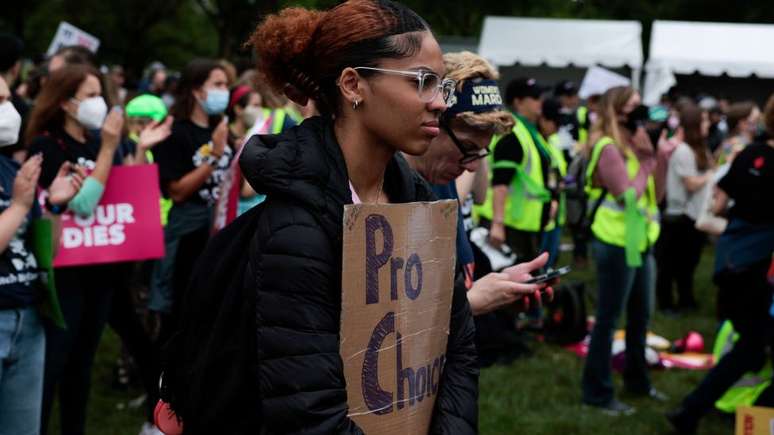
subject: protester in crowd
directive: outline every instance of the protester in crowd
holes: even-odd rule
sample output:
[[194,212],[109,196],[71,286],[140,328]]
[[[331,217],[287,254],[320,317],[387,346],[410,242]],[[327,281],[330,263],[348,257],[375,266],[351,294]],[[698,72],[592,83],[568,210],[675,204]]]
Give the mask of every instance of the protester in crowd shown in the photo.
[[[269,134],[279,134],[295,126],[297,117],[293,115],[293,111],[289,107],[288,99],[279,96],[258,78],[254,77],[251,84],[261,90],[253,92],[253,103],[259,106],[242,112],[251,123],[243,137],[248,138],[254,135]],[[237,214],[240,215],[261,202],[265,199],[265,195],[255,192],[248,182],[243,178]]]
[[512,132],[499,138],[493,146],[493,169],[491,193],[487,193],[487,202],[479,208],[482,224],[489,227],[489,242],[497,248],[505,242],[519,258],[533,258],[538,254],[541,242],[542,233],[549,221],[556,216],[558,202],[552,191],[558,185],[550,186],[551,158],[546,147],[544,139],[537,130],[536,124],[541,113],[542,97],[545,89],[533,78],[519,78],[508,84],[504,102],[513,113],[515,124]]
[[[488,154],[488,148],[494,134],[503,134],[510,131],[514,123],[512,116],[504,109],[497,84],[498,74],[491,65],[482,58],[470,52],[444,54],[447,77],[458,83],[451,103],[440,119],[441,132],[432,142],[427,152],[418,156],[403,154],[410,166],[432,185],[433,190],[439,198],[459,200],[455,180],[466,171],[474,173],[479,171]],[[466,277],[467,296],[476,324],[476,344],[480,365],[485,366],[490,365],[495,361],[503,361],[512,356],[513,349],[508,348],[512,343],[513,326],[509,327],[503,317],[492,312],[512,304],[522,297],[540,293],[541,285],[522,283],[531,278],[530,272],[543,268],[548,258],[545,254],[531,261],[512,266],[498,273],[487,273],[474,282],[475,263],[474,249],[464,228],[464,218],[460,210],[457,238],[457,260],[463,266]]]
[[[187,431],[206,434],[211,428],[223,429],[224,424],[241,428],[240,433],[363,433],[347,415],[347,401],[342,361],[339,355],[341,296],[343,209],[347,203],[404,203],[434,199],[431,189],[407,165],[399,152],[415,155],[423,154],[440,131],[438,120],[455,85],[444,78],[444,65],[441,50],[425,21],[403,5],[389,1],[356,0],[345,2],[324,13],[298,8],[286,9],[262,22],[251,38],[261,69],[271,86],[303,106],[313,98],[322,114],[278,136],[253,136],[242,153],[241,168],[254,189],[268,195],[260,212],[248,215],[258,220],[254,239],[260,247],[260,263],[247,271],[246,281],[259,283],[253,286],[257,303],[249,319],[255,319],[257,329],[243,332],[259,338],[257,358],[252,364],[258,377],[247,387],[254,393],[248,398],[217,404],[224,412],[211,413],[212,400],[187,396],[185,405],[175,407]],[[454,290],[444,368],[440,378],[430,433],[469,434],[477,431],[477,375],[472,318],[461,278]],[[202,377],[178,381],[187,388]],[[205,253],[205,258],[220,258],[222,252]],[[207,393],[223,384],[221,379],[217,385],[206,385]],[[249,409],[262,409],[259,421]],[[206,408],[213,422],[200,412]],[[208,349],[195,349],[197,356]]]
[[116,93],[116,103],[122,105],[126,102],[127,90],[124,86],[125,82],[125,73],[123,67],[120,65],[113,65],[109,71],[108,77]]
[[167,77],[168,77],[166,67],[159,62],[153,62],[150,66],[146,77],[140,87],[140,91],[144,93],[149,93],[161,97],[165,92]]
[[566,222],[566,196],[564,192],[564,181],[567,175],[567,164],[561,143],[561,139],[562,105],[555,99],[546,99],[543,103],[540,117],[538,123],[538,130],[546,140],[546,149],[551,157],[551,176],[555,179],[549,184],[556,184],[559,192],[558,209],[555,215],[548,223],[545,228],[541,243],[541,252],[549,252],[548,266],[553,267],[558,259],[562,230]]
[[710,121],[710,126],[708,139],[707,139],[710,150],[714,155],[725,139],[727,132],[727,126],[725,116],[717,105],[709,109],[708,113]]
[[177,93],[177,88],[179,84],[180,79],[180,75],[176,72],[172,72],[167,75],[160,97],[164,103],[167,108],[171,108],[174,104],[175,100],[175,96]]
[[246,85],[237,85],[231,92],[230,100],[227,113],[231,122],[229,125],[229,131],[234,140],[234,143],[240,145],[245,140],[248,132],[262,115],[261,96]]
[[577,150],[576,144],[580,143],[583,144],[587,141],[589,125],[587,108],[581,105],[581,101],[578,92],[578,88],[576,83],[568,80],[563,80],[556,84],[553,94],[559,104],[559,115],[557,131],[558,136],[555,144],[561,151],[564,155],[565,160],[570,160]]
[[706,238],[705,234],[694,227],[701,210],[703,198],[701,193],[713,176],[713,159],[706,142],[709,130],[709,116],[695,105],[687,105],[680,109],[680,125],[684,142],[677,146],[669,161],[666,182],[666,209],[662,218],[662,228],[657,255],[657,296],[659,309],[669,311],[674,309],[672,284],[676,283],[678,291],[677,310],[694,310],[698,307],[693,292],[693,276],[700,259],[702,248]]
[[[0,35],[0,75],[10,89],[10,101],[16,111],[21,116],[22,122],[22,132],[26,126],[26,121],[30,107],[16,91],[14,87],[20,77],[21,67],[21,59],[24,49],[24,45],[22,41],[14,35],[4,33]],[[23,143],[19,142],[14,144],[10,144],[1,148],[0,153],[6,156],[14,157],[19,161],[24,161]]]
[[219,186],[227,172],[233,153],[227,142],[228,129],[227,118],[223,116],[229,102],[226,74],[218,62],[205,59],[198,59],[190,62],[183,71],[173,107],[170,112],[174,119],[170,136],[154,148],[153,153],[158,164],[162,193],[173,201],[165,230],[165,257],[158,263],[153,275],[149,308],[160,314],[162,332],[160,337],[162,341],[176,324],[180,300],[185,290],[194,262],[203,249],[209,235],[213,207],[220,195]]
[[[238,85],[231,92],[231,97],[227,113],[233,121],[229,126],[231,139],[238,150],[248,138],[255,134],[281,133],[282,125],[273,123],[271,116],[264,118],[264,108],[261,106],[262,102],[261,95],[246,85]],[[247,181],[241,178],[240,196],[238,205],[237,216],[264,201],[265,196],[254,191]],[[260,125],[255,125],[258,119],[261,119]]]
[[[22,165],[4,155],[0,155],[0,360],[2,366],[0,373],[0,418],[3,433],[39,434],[43,388],[45,341],[43,325],[37,305],[46,298],[34,247],[32,221],[43,216],[35,193],[44,157],[38,154],[33,156]],[[73,168],[69,162],[63,162],[47,193],[48,203],[55,207],[63,207],[75,196],[83,181],[83,171],[70,172]],[[11,102],[11,93],[3,77],[0,77],[0,147],[12,146],[18,142],[22,118]],[[52,249],[57,249],[59,237],[59,215],[49,213],[46,217],[53,221]]]
[[120,154],[123,158],[123,163],[129,165],[136,164],[153,163],[154,159],[151,149],[161,142],[167,139],[171,132],[171,127],[174,117],[167,117],[167,108],[161,99],[153,95],[144,94],[134,98],[127,103],[125,109],[126,114],[127,136],[121,145]]
[[716,158],[719,164],[723,164],[732,161],[735,155],[737,154],[754,140],[756,134],[761,113],[757,106],[751,102],[739,102],[730,105],[726,113],[726,119],[729,131],[728,136],[716,152]]
[[651,386],[645,356],[645,339],[650,315],[653,268],[651,249],[659,235],[658,202],[662,181],[658,175],[655,149],[645,129],[640,126],[640,95],[631,87],[616,87],[607,91],[601,98],[598,122],[593,127],[590,140],[592,144],[586,179],[593,216],[592,232],[594,237],[592,249],[596,267],[598,282],[597,312],[582,378],[582,401],[611,415],[630,414],[635,410],[614,397],[611,362],[611,349],[614,331],[622,310],[626,309],[626,368],[624,374],[625,387],[630,393],[664,400],[663,395]]
[[[42,188],[48,188],[54,180],[62,164],[68,162],[90,173],[79,192],[68,204],[68,209],[80,216],[88,216],[92,214],[103,193],[118,148],[124,115],[119,108],[109,112],[102,95],[99,72],[87,65],[65,65],[53,72],[44,86],[32,112],[26,134],[30,156],[42,152],[43,160],[39,183]],[[112,264],[56,268],[55,280],[67,329],[62,329],[49,322],[44,323],[46,330],[46,362],[42,422],[42,432],[46,433],[54,392],[58,384],[62,433],[83,433],[85,423],[92,364],[108,314],[115,273]]]
[[[668,414],[669,421],[680,433],[689,434],[696,433],[701,417],[709,411],[718,399],[746,373],[759,371],[763,367],[772,344],[774,322],[770,310],[774,285],[766,278],[774,252],[774,204],[771,200],[771,188],[774,184],[774,95],[768,99],[764,115],[765,135],[738,153],[727,174],[717,184],[715,213],[724,213],[731,199],[734,204],[727,213],[729,224],[717,243],[715,267],[713,279],[719,288],[718,299],[722,317],[730,319],[739,337],[735,342],[731,351],[724,355],[697,387],[682,402],[680,407]],[[770,385],[758,397],[756,405],[774,407],[774,388]]]

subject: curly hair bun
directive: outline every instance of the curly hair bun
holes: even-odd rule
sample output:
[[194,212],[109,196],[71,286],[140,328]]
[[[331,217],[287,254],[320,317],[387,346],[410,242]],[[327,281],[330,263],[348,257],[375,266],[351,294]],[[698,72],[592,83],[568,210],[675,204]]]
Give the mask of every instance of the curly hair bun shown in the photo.
[[[282,93],[284,85],[290,81],[292,77],[303,74],[303,65],[298,64],[299,60],[303,58],[313,40],[314,35],[326,13],[302,8],[287,8],[274,15],[270,15],[253,33],[247,43],[253,46],[258,59],[258,65],[259,69],[272,88]],[[292,83],[297,86],[300,84]]]

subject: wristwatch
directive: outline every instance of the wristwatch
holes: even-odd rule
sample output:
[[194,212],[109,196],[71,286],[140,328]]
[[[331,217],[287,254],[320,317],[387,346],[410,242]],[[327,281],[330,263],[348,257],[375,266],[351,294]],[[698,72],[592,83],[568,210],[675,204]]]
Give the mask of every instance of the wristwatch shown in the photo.
[[49,198],[46,198],[45,203],[45,207],[51,214],[56,215],[60,215],[66,211],[67,210],[67,206],[66,204],[60,205],[56,205],[52,204],[49,200]]

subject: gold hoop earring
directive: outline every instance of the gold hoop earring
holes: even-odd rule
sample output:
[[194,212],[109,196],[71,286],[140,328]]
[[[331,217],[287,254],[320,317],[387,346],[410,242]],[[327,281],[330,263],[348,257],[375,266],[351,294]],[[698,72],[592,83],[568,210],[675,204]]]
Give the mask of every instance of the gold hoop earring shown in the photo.
[[353,102],[352,106],[353,110],[357,110],[360,104],[360,101],[356,99]]

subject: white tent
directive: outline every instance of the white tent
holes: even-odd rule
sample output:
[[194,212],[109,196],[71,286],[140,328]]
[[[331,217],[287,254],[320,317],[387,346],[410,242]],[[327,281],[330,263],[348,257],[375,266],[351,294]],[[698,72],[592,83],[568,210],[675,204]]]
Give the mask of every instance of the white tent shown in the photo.
[[733,77],[747,77],[754,74],[761,78],[774,78],[774,25],[696,22],[670,21],[657,20],[653,24],[650,45],[649,59],[647,63],[644,100],[646,104],[655,104],[660,96],[676,83],[675,74],[692,74],[697,72],[707,76],[719,76],[723,74]]
[[551,67],[565,67],[572,64],[581,67],[600,65],[613,68],[627,66],[631,68],[633,81],[636,86],[643,61],[641,38],[641,24],[636,21],[618,21],[530,18],[489,16],[485,18],[478,53],[498,66],[511,66],[518,63],[527,66],[537,66],[545,64]]

